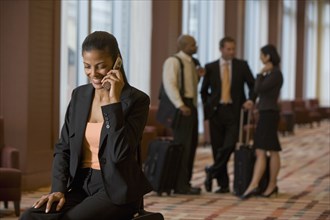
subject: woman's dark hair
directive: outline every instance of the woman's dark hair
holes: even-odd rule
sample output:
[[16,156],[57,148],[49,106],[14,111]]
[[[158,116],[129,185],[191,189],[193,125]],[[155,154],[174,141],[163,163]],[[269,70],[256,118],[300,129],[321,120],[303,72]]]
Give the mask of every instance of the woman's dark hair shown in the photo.
[[[87,36],[84,40],[82,44],[82,54],[86,51],[97,50],[103,51],[109,54],[114,63],[117,58],[119,55],[121,59],[122,58],[116,38],[111,34],[107,32],[103,31],[95,31]],[[127,83],[127,81],[123,66],[122,64],[120,70],[123,74],[124,82]]]
[[270,61],[274,66],[278,66],[280,62],[280,57],[275,46],[271,44],[268,44],[261,48],[261,52],[265,55],[269,55],[270,57]]

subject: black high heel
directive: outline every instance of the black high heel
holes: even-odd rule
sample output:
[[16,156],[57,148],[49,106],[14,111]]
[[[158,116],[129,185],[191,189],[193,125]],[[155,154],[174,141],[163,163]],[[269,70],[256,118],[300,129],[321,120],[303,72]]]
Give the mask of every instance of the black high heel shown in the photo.
[[272,196],[274,193],[276,196],[277,197],[279,189],[277,185],[271,192],[272,193],[266,194],[268,195],[262,194],[262,197],[268,198]]
[[246,194],[241,195],[240,198],[241,200],[245,200],[253,196],[258,195],[258,187],[255,188],[250,192]]

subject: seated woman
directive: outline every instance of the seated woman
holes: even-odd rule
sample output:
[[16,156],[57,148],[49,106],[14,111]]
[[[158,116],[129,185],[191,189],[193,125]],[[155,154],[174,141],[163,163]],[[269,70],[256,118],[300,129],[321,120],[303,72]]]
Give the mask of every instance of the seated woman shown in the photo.
[[143,195],[151,191],[151,186],[145,177],[136,159],[136,151],[141,139],[143,130],[146,123],[150,100],[146,94],[129,85],[125,76],[124,68],[120,65],[114,66],[116,59],[120,61],[121,55],[116,38],[108,32],[96,31],[86,37],[82,45],[82,54],[85,72],[91,83],[76,88],[73,92],[66,114],[59,141],[55,146],[53,163],[51,192],[43,196],[29,209],[21,216],[21,220],[46,219],[75,219],[79,220],[88,219],[131,219],[139,209]]

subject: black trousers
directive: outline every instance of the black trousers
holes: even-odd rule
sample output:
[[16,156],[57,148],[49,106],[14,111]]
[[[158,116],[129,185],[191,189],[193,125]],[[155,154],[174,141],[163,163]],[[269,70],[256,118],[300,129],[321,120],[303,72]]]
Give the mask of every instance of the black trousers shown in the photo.
[[39,208],[31,208],[25,211],[20,218],[22,220],[59,220],[57,219],[66,220],[95,220],[93,219],[115,220],[119,219],[126,220],[132,219],[132,217],[139,209],[141,202],[140,200],[131,204],[121,205],[117,205],[113,204],[104,190],[101,171],[88,168],[79,170],[79,175],[73,186],[72,190],[65,194],[66,203],[58,213],[56,209],[57,202],[53,204],[49,213],[45,213],[46,204]]
[[177,191],[183,191],[187,190],[190,186],[190,182],[192,175],[193,171],[193,167],[196,150],[198,142],[198,119],[197,110],[193,103],[193,100],[185,98],[183,100],[185,104],[191,109],[191,115],[187,116],[181,115],[179,120],[173,130],[174,141],[183,145],[183,154],[181,160],[181,164],[179,168],[179,172],[177,181],[175,189]]
[[217,179],[219,186],[224,188],[229,187],[229,179],[227,167],[227,164],[232,152],[234,151],[237,142],[239,130],[239,119],[236,115],[232,104],[227,105],[219,105],[216,112],[213,116],[209,121],[210,133],[211,140],[212,150],[214,161],[213,165],[209,167],[209,171],[213,178]]

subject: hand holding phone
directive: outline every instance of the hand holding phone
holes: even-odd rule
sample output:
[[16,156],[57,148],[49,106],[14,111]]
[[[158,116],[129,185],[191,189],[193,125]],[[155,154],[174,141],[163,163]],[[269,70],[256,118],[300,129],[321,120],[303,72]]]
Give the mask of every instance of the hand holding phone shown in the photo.
[[[112,69],[114,70],[118,70],[121,68],[122,62],[122,58],[121,60],[120,56],[118,56],[114,64]],[[110,90],[111,86],[112,85],[108,82],[105,82],[103,85],[104,88],[108,90]]]

